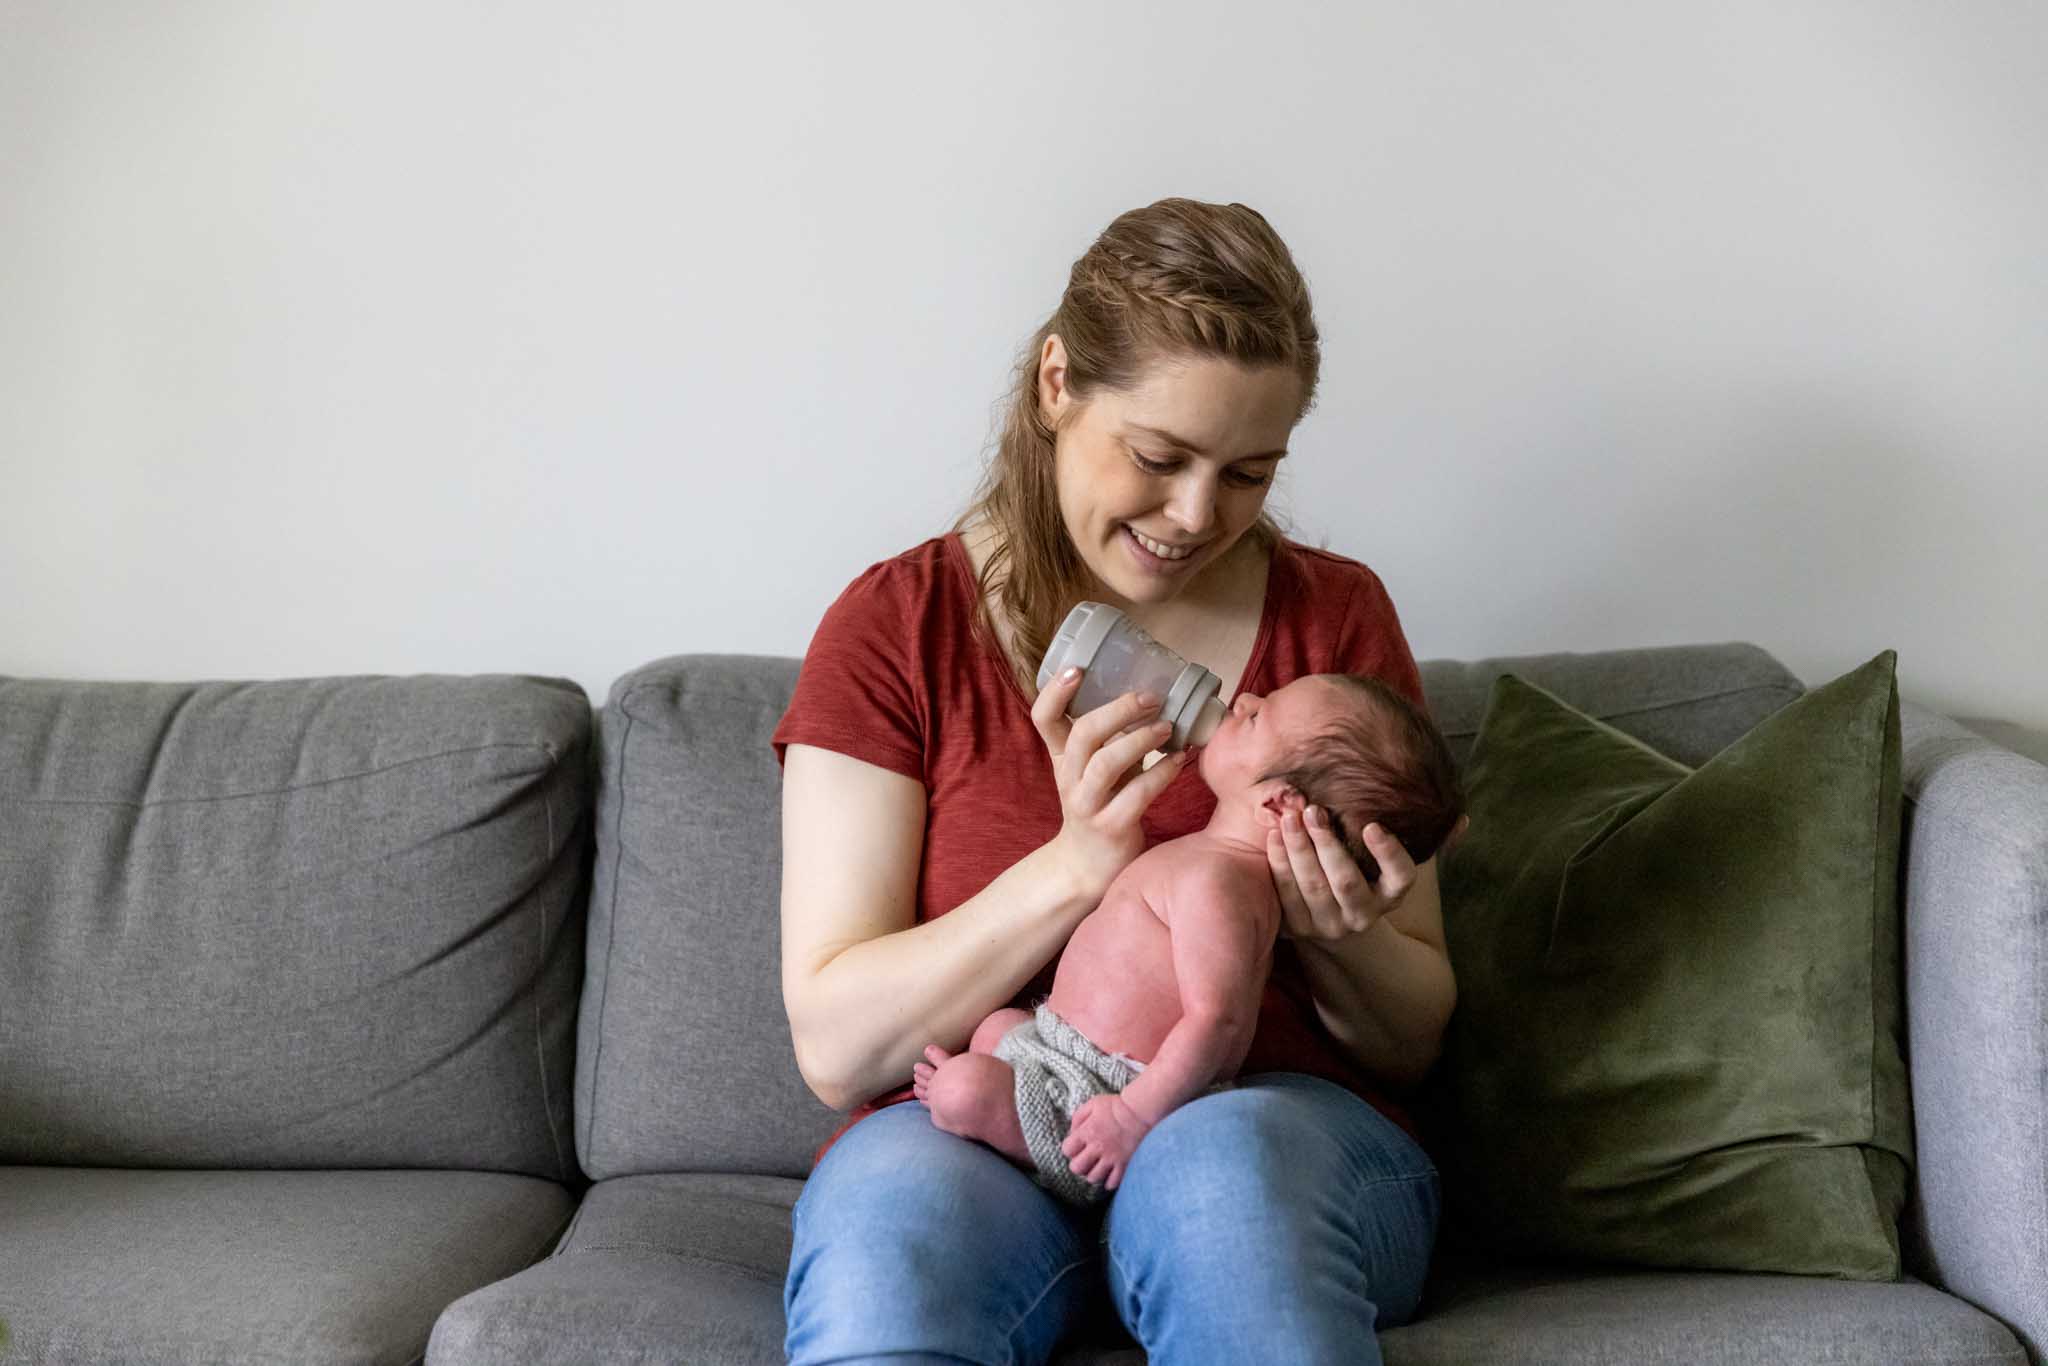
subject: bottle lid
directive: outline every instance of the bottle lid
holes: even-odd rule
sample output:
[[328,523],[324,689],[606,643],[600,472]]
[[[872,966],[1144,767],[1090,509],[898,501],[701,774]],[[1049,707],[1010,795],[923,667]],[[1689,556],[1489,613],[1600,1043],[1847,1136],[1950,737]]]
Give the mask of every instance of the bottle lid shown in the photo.
[[1173,728],[1166,747],[1170,751],[1186,748],[1205,703],[1215,698],[1220,691],[1220,677],[1201,665],[1189,662],[1172,685],[1162,711],[1162,718],[1171,721]]

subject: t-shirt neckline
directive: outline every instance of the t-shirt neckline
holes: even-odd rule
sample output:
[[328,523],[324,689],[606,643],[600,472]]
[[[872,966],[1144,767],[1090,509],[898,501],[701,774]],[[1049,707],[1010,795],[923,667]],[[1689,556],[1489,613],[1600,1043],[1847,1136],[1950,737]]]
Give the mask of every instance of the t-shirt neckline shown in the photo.
[[[1289,545],[1285,535],[1278,537],[1269,556],[1268,572],[1264,586],[1259,625],[1246,664],[1238,681],[1237,693],[1246,692],[1264,666],[1274,629],[1279,591],[1278,582]],[[967,590],[971,623],[980,609],[980,588],[971,558],[965,548],[963,535],[956,529],[944,533],[940,538],[954,561]],[[983,643],[984,661],[997,668],[1013,695],[1019,697],[1027,712],[1035,699],[1022,693],[1010,663],[997,640],[989,639]]]

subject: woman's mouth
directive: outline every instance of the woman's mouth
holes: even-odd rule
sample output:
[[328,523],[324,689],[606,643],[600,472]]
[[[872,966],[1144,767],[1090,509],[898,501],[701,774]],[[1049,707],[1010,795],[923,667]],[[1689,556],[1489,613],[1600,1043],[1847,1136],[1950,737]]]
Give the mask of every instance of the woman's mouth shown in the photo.
[[1122,524],[1121,529],[1125,543],[1142,567],[1153,573],[1172,574],[1182,571],[1191,564],[1200,546],[1175,547],[1168,543],[1153,541],[1143,536],[1127,524]]

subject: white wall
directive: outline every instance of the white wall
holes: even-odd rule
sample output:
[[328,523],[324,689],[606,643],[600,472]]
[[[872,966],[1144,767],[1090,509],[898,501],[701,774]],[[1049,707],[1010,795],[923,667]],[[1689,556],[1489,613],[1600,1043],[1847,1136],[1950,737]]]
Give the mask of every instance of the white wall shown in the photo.
[[21,3],[0,4],[0,673],[137,678],[290,676],[341,672],[522,671],[572,676],[593,693],[650,657],[702,649],[800,654],[822,607],[860,568],[942,529],[968,495],[1013,350],[1055,303],[1069,263],[1115,213],[1169,194],[1253,203],[1287,237],[1313,286],[1327,346],[1322,404],[1299,431],[1281,496],[1303,537],[1366,559],[1387,579],[1421,658],[1747,638],[1816,683],[1894,646],[1908,697],[2048,731],[2048,82],[2048,7],[2010,3],[1441,4],[882,5]]

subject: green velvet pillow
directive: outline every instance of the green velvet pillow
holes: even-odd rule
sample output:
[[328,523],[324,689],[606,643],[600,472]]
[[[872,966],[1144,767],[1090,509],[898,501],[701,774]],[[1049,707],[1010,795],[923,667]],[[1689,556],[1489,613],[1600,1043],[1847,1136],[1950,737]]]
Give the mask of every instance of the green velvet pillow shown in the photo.
[[1444,919],[1459,1000],[1422,1112],[1444,1182],[1446,1243],[1511,1256],[1896,1280],[1901,1272],[1897,1228],[1912,1152],[1901,1023],[1898,887],[1901,746],[1894,651],[1789,704],[1695,771],[1510,674],[1497,679],[1465,771],[1471,830],[1442,860]]

